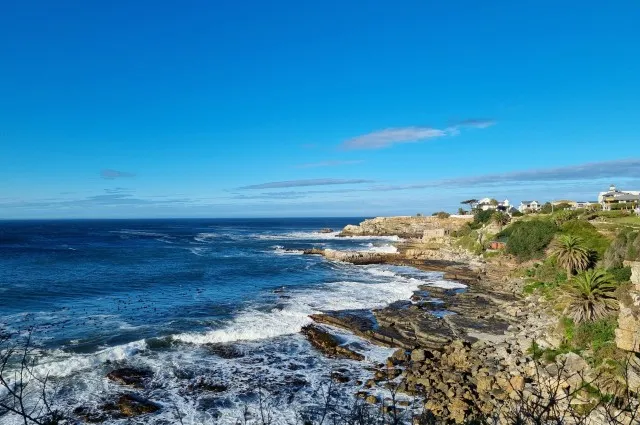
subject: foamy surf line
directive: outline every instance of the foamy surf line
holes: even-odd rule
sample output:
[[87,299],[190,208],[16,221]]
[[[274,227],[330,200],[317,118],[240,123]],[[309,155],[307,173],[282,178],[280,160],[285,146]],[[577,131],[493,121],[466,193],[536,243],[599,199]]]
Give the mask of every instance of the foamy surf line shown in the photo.
[[251,237],[264,240],[336,240],[375,240],[398,241],[402,240],[397,236],[339,236],[340,232],[323,233],[319,232],[288,232],[290,233],[276,234],[253,234]]
[[427,281],[409,277],[403,277],[387,269],[366,267],[359,269],[378,278],[375,282],[342,281],[324,284],[321,288],[302,290],[293,290],[286,294],[290,297],[283,304],[267,312],[251,309],[242,311],[224,327],[203,333],[184,333],[172,336],[174,340],[194,344],[202,344],[260,340],[298,333],[307,324],[313,322],[308,316],[326,311],[335,311],[382,308],[398,300],[408,300],[421,285],[443,285],[447,282]]

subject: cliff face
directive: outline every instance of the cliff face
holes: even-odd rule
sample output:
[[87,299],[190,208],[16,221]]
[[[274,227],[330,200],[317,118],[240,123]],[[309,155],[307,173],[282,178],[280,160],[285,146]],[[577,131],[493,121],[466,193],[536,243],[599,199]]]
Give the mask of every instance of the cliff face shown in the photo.
[[450,217],[448,218],[403,216],[399,217],[380,217],[366,220],[358,225],[347,225],[340,234],[340,236],[397,236],[408,239],[428,239],[432,237],[445,237],[451,232],[459,229],[474,218],[470,216]]
[[640,353],[640,262],[625,262],[625,265],[631,267],[632,271],[631,281],[634,285],[633,289],[629,291],[628,296],[624,299],[620,301],[620,309],[618,321],[618,329],[616,329],[616,343],[619,348],[628,351]]

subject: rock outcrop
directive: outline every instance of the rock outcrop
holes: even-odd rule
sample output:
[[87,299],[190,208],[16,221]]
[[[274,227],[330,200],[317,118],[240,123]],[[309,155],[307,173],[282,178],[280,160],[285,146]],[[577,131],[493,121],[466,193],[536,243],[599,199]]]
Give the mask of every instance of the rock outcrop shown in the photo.
[[340,345],[340,343],[338,339],[327,331],[318,326],[312,325],[307,325],[301,329],[302,335],[305,335],[312,345],[321,351],[326,355],[330,357],[342,358],[346,358],[360,361],[364,359],[364,356],[346,347]]
[[127,367],[126,368],[116,369],[108,373],[106,376],[109,380],[116,382],[123,385],[131,386],[137,388],[144,388],[147,382],[153,377],[153,373],[147,370]]
[[437,237],[443,237],[447,235],[451,232],[459,229],[474,218],[471,216],[465,216],[444,218],[432,217],[401,216],[399,217],[379,217],[366,220],[358,225],[349,225],[345,227],[339,236],[397,236],[401,238],[412,239],[419,239]]
[[396,253],[383,253],[363,251],[340,251],[338,250],[313,248],[302,251],[304,255],[321,255],[330,260],[337,261],[341,261],[359,265],[376,264],[380,264],[392,262],[397,255]]
[[616,334],[616,343],[619,348],[628,351],[640,353],[640,262],[629,262],[624,263],[632,269],[631,281],[633,286],[626,295],[624,293],[620,300],[620,310],[618,320],[618,327],[615,332]]

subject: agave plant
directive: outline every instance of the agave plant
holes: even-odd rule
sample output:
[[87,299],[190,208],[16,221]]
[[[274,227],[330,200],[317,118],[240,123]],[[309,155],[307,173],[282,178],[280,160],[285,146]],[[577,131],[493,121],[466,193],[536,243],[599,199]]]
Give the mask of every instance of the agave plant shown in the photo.
[[579,271],[584,270],[589,266],[590,260],[589,252],[583,245],[582,239],[571,235],[562,235],[553,242],[549,253],[557,258],[558,264],[567,269],[567,280],[571,279],[574,271]]
[[564,296],[566,303],[565,314],[571,318],[577,323],[589,321],[594,321],[606,317],[618,308],[618,303],[614,294],[616,286],[612,279],[604,270],[598,269],[592,269],[581,272],[576,276],[567,284]]

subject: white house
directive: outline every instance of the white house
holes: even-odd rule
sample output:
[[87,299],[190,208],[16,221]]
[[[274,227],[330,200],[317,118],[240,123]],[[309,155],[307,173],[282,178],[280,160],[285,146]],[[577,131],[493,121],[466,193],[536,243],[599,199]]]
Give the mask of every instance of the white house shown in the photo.
[[540,210],[541,206],[539,202],[534,200],[535,201],[521,201],[520,205],[518,209],[521,213],[536,212]]
[[598,201],[602,206],[603,210],[620,209],[636,209],[640,204],[640,191],[624,191],[617,189],[615,185],[611,185],[608,191],[599,193],[598,197]]
[[476,208],[484,211],[491,210],[509,211],[511,206],[511,205],[508,199],[500,202],[492,198],[484,198],[479,200],[476,206]]

